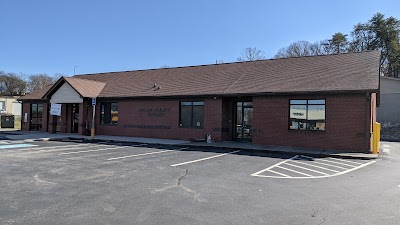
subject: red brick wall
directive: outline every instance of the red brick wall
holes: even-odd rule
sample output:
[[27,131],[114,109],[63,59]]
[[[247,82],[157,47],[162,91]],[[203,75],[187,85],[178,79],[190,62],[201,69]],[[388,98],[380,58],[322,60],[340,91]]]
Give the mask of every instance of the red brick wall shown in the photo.
[[[210,133],[217,141],[221,141],[222,113],[222,101],[219,97],[218,99],[204,99],[204,123],[203,128],[183,128],[179,127],[179,117],[180,101],[191,101],[194,99],[169,100],[171,99],[159,100],[119,100],[118,103],[119,116],[118,125],[100,125],[100,107],[101,101],[98,102],[96,110],[96,134],[113,135],[117,135],[154,138],[180,139],[184,140],[204,138],[207,133]],[[166,111],[160,116],[153,116],[146,112],[141,112],[141,109],[147,110],[148,109],[165,109]]]
[[[367,113],[369,110],[369,101],[365,94],[355,94],[353,95],[338,95],[289,97],[291,96],[259,97],[253,97],[253,104],[254,109],[253,114],[253,143],[257,144],[283,146],[303,147],[312,148],[341,150],[356,151],[364,152],[369,150],[369,128],[367,124],[370,119]],[[320,98],[326,98],[326,131],[308,131],[288,130],[289,110],[289,99],[317,99]]]
[[[22,122],[21,126],[21,130],[25,130],[27,131],[29,130],[30,120],[30,103],[28,102],[23,102],[22,107],[22,116],[21,120]],[[24,116],[26,112],[28,117],[27,119],[27,122],[24,122]]]
[[41,131],[43,132],[47,132],[48,130],[48,120],[50,115],[49,114],[50,107],[48,103],[46,101],[44,104],[43,102],[43,106],[42,123],[42,127]]
[[[31,103],[42,103],[43,105],[42,123],[42,127],[40,131],[45,132],[47,131],[48,115],[49,110],[48,103],[46,102],[23,102],[22,107],[22,114],[21,119],[22,123],[21,126],[21,130],[25,130],[28,131],[30,127],[30,123],[31,117],[30,107]],[[24,122],[24,116],[26,112],[28,116],[27,118],[27,122]]]
[[[255,144],[330,149],[364,152],[370,150],[370,134],[371,124],[375,119],[375,94],[369,99],[366,94],[349,94],[343,95],[276,96],[253,97],[253,143]],[[207,133],[211,133],[216,141],[231,140],[232,136],[232,127],[234,122],[232,117],[233,103],[232,99],[207,98],[207,99],[176,99],[120,100],[112,102],[118,102],[119,118],[118,125],[100,125],[100,108],[101,100],[99,100],[96,109],[96,134],[105,135],[115,135],[141,137],[175,139],[187,140],[204,138]],[[309,131],[289,130],[288,126],[289,114],[289,99],[318,99],[321,98],[326,99],[326,131]],[[196,101],[204,100],[204,124],[202,128],[179,128],[179,115],[180,101]],[[86,123],[85,118],[88,114],[89,128],[91,127],[91,106],[89,106],[87,115],[83,107],[90,102],[85,103],[80,105],[80,132],[82,132]],[[63,117],[62,132],[66,131],[69,126],[67,121],[70,117],[66,106],[63,104]],[[22,130],[29,130],[30,113],[29,102],[23,102],[23,113],[28,111],[28,123],[22,123]],[[164,114],[156,116],[150,115],[140,109],[165,109]],[[43,132],[46,128],[46,120],[43,120]],[[48,110],[44,108],[44,114]]]

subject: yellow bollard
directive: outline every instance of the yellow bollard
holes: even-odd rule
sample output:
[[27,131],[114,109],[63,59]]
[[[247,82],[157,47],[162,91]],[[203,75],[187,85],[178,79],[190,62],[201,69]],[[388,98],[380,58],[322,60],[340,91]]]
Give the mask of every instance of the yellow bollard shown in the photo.
[[95,129],[93,127],[91,130],[91,138],[93,139],[95,135]]
[[377,154],[381,152],[379,150],[380,144],[380,136],[381,124],[376,122],[373,125],[373,147],[372,152],[373,154]]

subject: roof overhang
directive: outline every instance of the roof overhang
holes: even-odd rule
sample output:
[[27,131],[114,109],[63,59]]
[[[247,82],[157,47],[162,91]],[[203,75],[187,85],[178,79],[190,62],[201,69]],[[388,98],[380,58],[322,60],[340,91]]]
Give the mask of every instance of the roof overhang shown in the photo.
[[65,83],[67,83],[79,94],[82,99],[83,97],[79,92],[79,91],[75,89],[73,85],[69,84],[65,78],[66,77],[61,77],[48,91],[44,94],[43,99],[50,100],[51,96]]

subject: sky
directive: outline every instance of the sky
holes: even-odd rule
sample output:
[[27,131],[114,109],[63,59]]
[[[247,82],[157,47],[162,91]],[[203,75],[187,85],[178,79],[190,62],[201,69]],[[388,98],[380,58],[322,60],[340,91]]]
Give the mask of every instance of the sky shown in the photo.
[[267,58],[272,58],[279,49],[300,40],[313,42],[330,38],[336,31],[349,34],[355,24],[367,21],[377,12],[400,19],[400,3],[396,0],[338,0],[334,1],[316,0],[281,0],[277,1],[255,0],[240,1],[232,0],[203,0],[199,1],[179,0],[149,0],[143,1],[127,0],[0,0],[0,71],[29,74],[46,73],[50,75],[60,73],[70,76],[77,74],[83,74],[158,68],[165,66],[171,67],[212,64],[218,59],[227,62],[235,62],[244,48],[253,47],[262,50]]

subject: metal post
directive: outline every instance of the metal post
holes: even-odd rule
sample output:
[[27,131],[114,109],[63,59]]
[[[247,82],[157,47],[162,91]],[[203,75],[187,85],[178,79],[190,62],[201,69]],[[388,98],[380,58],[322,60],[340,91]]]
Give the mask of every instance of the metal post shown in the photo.
[[93,108],[92,112],[93,110],[92,119],[92,123],[91,134],[91,138],[93,139],[95,135],[95,105],[92,105]]

